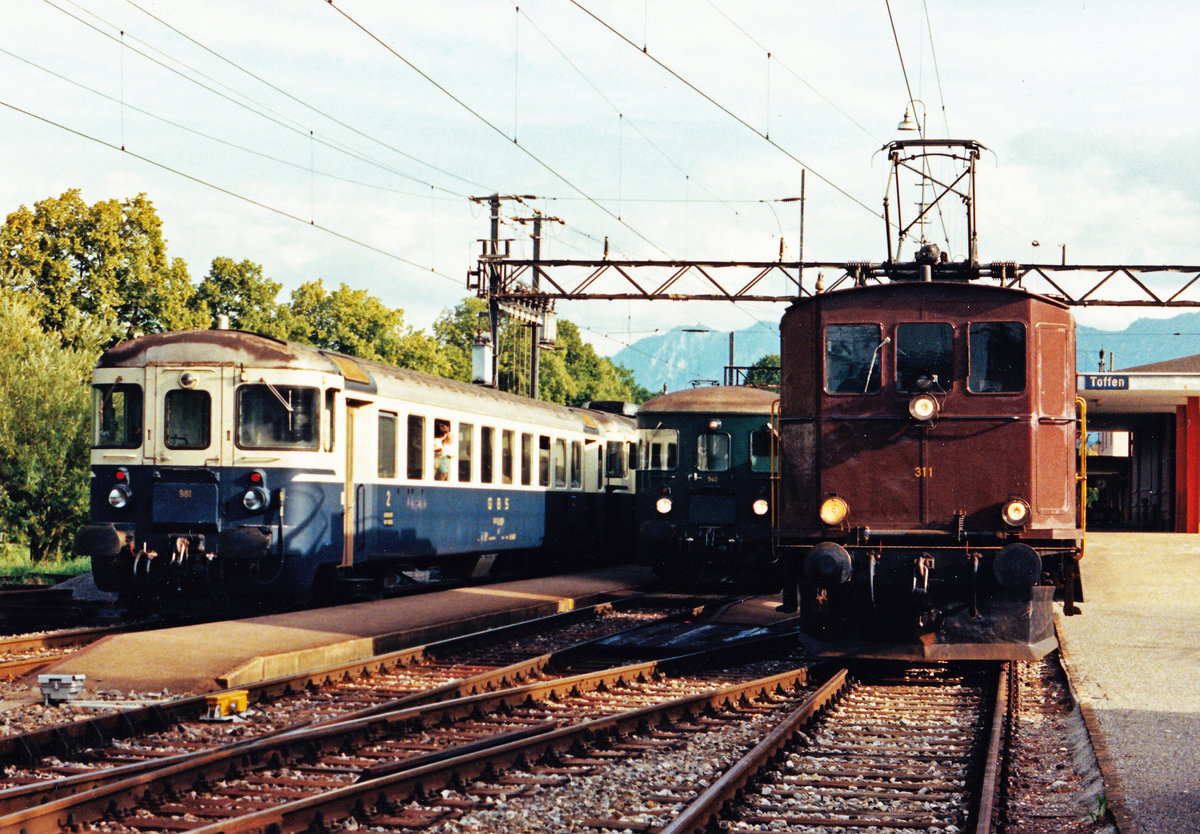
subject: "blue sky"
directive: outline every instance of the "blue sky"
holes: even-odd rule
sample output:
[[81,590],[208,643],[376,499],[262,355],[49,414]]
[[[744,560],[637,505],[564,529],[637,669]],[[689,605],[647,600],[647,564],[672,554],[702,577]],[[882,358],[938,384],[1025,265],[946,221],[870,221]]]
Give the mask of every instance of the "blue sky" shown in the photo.
[[[806,259],[878,261],[887,255],[880,209],[888,169],[878,148],[893,138],[912,91],[931,137],[975,138],[991,150],[979,163],[979,252],[983,260],[1058,261],[1062,244],[1076,263],[1198,263],[1200,110],[1195,106],[1200,57],[1191,42],[1200,10],[1181,2],[1032,2],[992,3],[898,0],[888,3],[619,0],[413,3],[360,0],[217,1],[7,0],[0,36],[0,210],[7,212],[78,186],[88,202],[146,192],[164,220],[170,256],[183,258],[197,280],[217,255],[254,261],[288,290],[315,278],[369,290],[421,328],[466,294],[465,277],[489,228],[486,212],[468,198],[494,192],[537,196],[511,215],[537,209],[564,222],[548,226],[544,257],[596,258],[608,239],[613,257],[749,259],[776,258],[781,235],[794,258],[799,224],[797,203],[801,167],[807,167]],[[724,330],[773,326],[782,310],[768,306],[589,302],[559,306],[607,354],[645,333],[685,324]],[[1084,323],[1115,326],[1130,313],[1081,312]],[[506,223],[516,254],[528,255],[527,227]],[[951,222],[951,254],[963,254]]]

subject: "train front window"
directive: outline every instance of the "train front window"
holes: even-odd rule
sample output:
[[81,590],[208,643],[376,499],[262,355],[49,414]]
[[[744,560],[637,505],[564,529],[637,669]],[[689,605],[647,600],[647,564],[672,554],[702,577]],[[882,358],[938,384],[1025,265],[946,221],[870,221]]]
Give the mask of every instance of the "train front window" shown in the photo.
[[771,472],[771,450],[772,430],[768,425],[752,431],[749,436],[750,452],[750,466],[752,472]]
[[117,383],[93,386],[93,446],[100,448],[136,448],[141,445],[142,413],[142,388],[136,384]]
[[858,393],[875,393],[880,390],[883,341],[881,326],[874,324],[856,324],[830,324],[825,331],[825,360],[826,392],[831,393],[845,394]]
[[263,383],[239,386],[237,393],[237,443],[243,448],[292,449],[318,449],[318,390],[314,388]]
[[898,324],[896,332],[896,388],[902,392],[913,393],[926,390],[948,391],[952,384],[954,369],[954,337],[952,324],[943,322],[912,322]]
[[643,469],[665,471],[675,469],[677,465],[678,451],[678,431],[674,429],[665,429],[657,428],[642,430]]
[[730,465],[730,435],[723,433],[705,433],[697,436],[697,470],[716,472],[728,470]]
[[968,378],[968,390],[974,393],[1011,393],[1024,391],[1026,382],[1026,328],[1021,322],[976,322],[969,325],[968,338],[969,369]]
[[196,450],[208,448],[210,444],[211,398],[207,391],[181,388],[168,391],[164,398],[164,425],[165,445],[171,449],[187,449]]

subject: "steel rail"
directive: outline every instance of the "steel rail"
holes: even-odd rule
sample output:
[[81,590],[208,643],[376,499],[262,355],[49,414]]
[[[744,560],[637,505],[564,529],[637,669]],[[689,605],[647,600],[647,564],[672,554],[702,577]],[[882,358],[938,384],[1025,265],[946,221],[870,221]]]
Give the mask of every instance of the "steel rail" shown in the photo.
[[1011,663],[1002,663],[998,676],[994,707],[992,711],[988,745],[983,766],[983,771],[976,805],[973,811],[975,822],[974,834],[990,834],[993,830],[993,816],[1000,787],[1009,701],[1009,688],[1012,672]]
[[685,807],[659,834],[694,834],[709,830],[709,825],[716,820],[725,804],[735,798],[755,775],[773,762],[778,753],[788,745],[797,732],[843,691],[847,685],[848,669],[842,668],[812,694],[782,722],[699,796]]

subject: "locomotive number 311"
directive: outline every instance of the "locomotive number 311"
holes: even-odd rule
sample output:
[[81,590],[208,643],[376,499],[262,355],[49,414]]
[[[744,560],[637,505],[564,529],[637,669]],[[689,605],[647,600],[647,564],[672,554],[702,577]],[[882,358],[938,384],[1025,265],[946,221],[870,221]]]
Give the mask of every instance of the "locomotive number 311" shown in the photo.
[[933,477],[933,466],[918,466],[914,468],[914,476],[917,478],[929,478]]

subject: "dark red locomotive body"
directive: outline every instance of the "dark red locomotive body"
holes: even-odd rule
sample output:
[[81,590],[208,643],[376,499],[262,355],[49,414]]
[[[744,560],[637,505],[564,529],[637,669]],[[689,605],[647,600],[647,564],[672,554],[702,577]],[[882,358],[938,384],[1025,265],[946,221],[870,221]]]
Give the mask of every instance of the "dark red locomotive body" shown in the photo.
[[1077,435],[1073,321],[1066,305],[1013,288],[962,281],[900,281],[821,294],[794,302],[780,323],[783,376],[780,417],[781,481],[776,531],[778,553],[798,574],[800,608],[806,631],[823,644],[930,658],[1033,658],[1054,648],[1051,602],[1055,590],[1074,592],[1082,536],[1077,508]]

